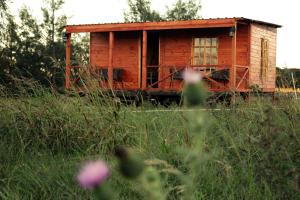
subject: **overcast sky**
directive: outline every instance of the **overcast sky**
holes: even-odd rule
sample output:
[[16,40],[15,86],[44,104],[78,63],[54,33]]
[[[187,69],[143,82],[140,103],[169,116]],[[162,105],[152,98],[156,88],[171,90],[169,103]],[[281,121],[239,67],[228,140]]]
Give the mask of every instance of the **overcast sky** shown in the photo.
[[[300,0],[202,0],[202,9],[201,14],[203,18],[226,17],[245,17],[274,23],[282,25],[284,27],[278,30],[278,35],[277,66],[284,67],[295,67],[300,68],[300,52],[299,48],[300,44],[300,28],[299,24],[300,14]],[[102,23],[103,22],[123,22],[123,12],[127,5],[127,0],[65,0],[66,2],[62,10],[63,13],[69,16],[68,24]],[[28,6],[31,9],[34,16],[41,18],[40,8],[43,4],[43,0],[12,0],[15,2],[9,5],[12,13],[17,14],[19,9],[24,5]],[[171,5],[177,0],[152,0],[152,7],[162,13],[166,10],[167,5]]]

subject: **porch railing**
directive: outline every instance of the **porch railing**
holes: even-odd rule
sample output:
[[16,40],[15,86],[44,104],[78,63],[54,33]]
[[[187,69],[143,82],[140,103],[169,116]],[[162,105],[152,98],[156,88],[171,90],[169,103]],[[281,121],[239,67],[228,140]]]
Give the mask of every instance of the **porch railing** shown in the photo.
[[[249,66],[235,65],[236,73],[235,82],[234,84],[230,82],[230,78],[232,70],[232,65],[201,65],[187,66],[183,65],[179,66],[172,65],[161,65],[159,66],[149,66],[149,68],[156,67],[158,71],[157,81],[148,84],[146,90],[164,89],[165,90],[181,90],[183,82],[183,77],[181,77],[177,74],[182,74],[186,68],[190,68],[194,70],[199,73],[208,86],[209,90],[214,91],[239,91],[244,92],[249,91]],[[69,89],[74,86],[76,86],[76,82],[78,82],[80,78],[79,72],[80,66],[66,66],[66,88]],[[225,75],[220,79],[216,79],[214,76],[215,73],[222,72],[220,71],[224,71]],[[161,86],[164,85],[164,87]]]
[[[177,66],[172,66],[160,65],[158,68],[159,80],[147,86],[147,90],[162,89],[161,85],[168,83],[169,87],[164,87],[164,89],[175,90],[181,89],[182,85],[178,87],[178,83],[182,82],[182,81],[177,79],[173,79],[174,75],[178,73],[182,73],[186,68],[190,68],[194,70],[199,73],[208,86],[211,91],[241,91],[241,92],[249,90],[249,67],[247,66],[235,65],[236,72],[235,83],[230,83],[230,77],[232,70],[231,71],[232,65],[211,65]],[[222,79],[215,79],[213,75],[224,70],[225,74]],[[159,87],[152,87],[157,85]],[[227,72],[227,77],[225,76]],[[172,83],[177,83],[176,85]]]

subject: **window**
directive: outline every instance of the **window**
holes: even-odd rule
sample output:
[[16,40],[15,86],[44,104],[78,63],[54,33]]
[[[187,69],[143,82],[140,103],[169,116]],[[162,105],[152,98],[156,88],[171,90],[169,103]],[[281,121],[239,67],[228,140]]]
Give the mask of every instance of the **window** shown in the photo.
[[262,38],[261,41],[261,64],[260,77],[261,79],[265,79],[267,75],[268,65],[269,65],[268,62],[269,62],[268,58],[269,44],[267,39]]
[[194,38],[193,41],[193,62],[192,60],[193,65],[214,65],[218,64],[218,39],[216,38]]

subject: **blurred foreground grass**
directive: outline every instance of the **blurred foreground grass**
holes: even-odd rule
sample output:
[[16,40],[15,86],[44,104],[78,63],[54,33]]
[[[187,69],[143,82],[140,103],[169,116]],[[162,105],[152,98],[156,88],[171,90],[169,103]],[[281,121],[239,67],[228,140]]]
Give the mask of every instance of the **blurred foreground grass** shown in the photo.
[[[114,170],[115,162],[113,155],[113,148],[117,145],[123,145],[134,149],[142,154],[145,159],[160,161],[184,172],[186,168],[183,161],[182,147],[189,146],[192,139],[188,134],[188,119],[185,112],[177,112],[178,107],[171,107],[169,112],[143,112],[144,109],[152,109],[150,105],[137,108],[130,106],[120,106],[115,101],[96,95],[81,97],[70,97],[53,95],[47,92],[41,94],[14,98],[4,97],[0,98],[0,199],[92,199],[91,193],[78,187],[75,178],[80,163],[85,160],[100,158],[107,160]],[[189,199],[297,199],[300,195],[299,189],[300,159],[300,101],[289,99],[280,100],[275,106],[269,101],[263,98],[254,100],[251,104],[241,103],[237,106],[229,108],[222,105],[216,105],[220,110],[207,110],[207,133],[202,137],[206,153],[203,162],[195,176],[197,190]],[[138,187],[123,178],[116,172],[110,181],[119,199],[145,199]],[[178,180],[170,175],[164,175],[164,187],[169,189],[168,199],[181,199],[180,193],[176,192]]]

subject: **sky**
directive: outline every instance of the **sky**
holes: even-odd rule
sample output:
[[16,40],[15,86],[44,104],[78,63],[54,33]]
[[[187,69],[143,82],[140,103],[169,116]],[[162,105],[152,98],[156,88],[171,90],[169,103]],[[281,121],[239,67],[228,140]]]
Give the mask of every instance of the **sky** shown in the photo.
[[[281,67],[300,68],[300,51],[298,48],[300,45],[300,28],[299,24],[300,14],[300,0],[201,0],[202,9],[200,14],[204,18],[231,17],[243,17],[260,20],[282,25],[284,28],[278,29],[277,46],[277,66]],[[123,13],[127,6],[127,0],[65,0],[65,4],[59,14],[65,14],[69,17],[68,24],[85,24],[109,22],[123,22]],[[16,16],[19,10],[24,4],[31,9],[33,15],[40,19],[42,18],[40,8],[42,7],[44,0],[11,0],[14,2],[10,4],[10,9]],[[167,6],[171,6],[176,0],[152,0],[152,8],[153,8],[163,14]]]

